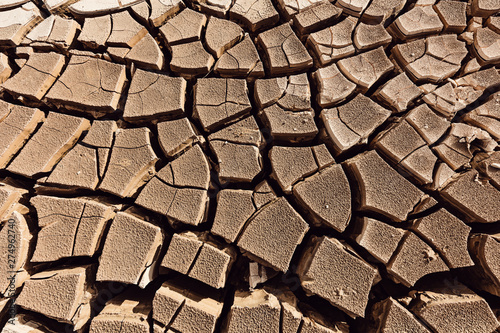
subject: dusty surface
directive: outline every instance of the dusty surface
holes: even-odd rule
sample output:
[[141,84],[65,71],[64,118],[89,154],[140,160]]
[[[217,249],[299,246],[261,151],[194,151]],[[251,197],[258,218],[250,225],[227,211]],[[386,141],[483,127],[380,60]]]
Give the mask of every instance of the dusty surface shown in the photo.
[[0,333],[112,332],[177,333],[383,333],[500,333],[500,3],[493,0],[0,0]]

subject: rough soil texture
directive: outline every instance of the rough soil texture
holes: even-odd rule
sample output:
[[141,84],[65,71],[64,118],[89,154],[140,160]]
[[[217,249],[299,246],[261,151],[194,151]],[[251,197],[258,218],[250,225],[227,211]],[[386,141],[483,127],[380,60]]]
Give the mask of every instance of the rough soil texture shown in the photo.
[[347,333],[500,333],[500,0],[0,0],[0,333],[127,333]]

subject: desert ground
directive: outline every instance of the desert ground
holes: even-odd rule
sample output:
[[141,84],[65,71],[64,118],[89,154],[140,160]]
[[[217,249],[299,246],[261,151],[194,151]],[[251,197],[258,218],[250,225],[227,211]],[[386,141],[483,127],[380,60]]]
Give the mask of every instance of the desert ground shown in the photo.
[[214,333],[431,333],[500,333],[500,0],[0,0],[0,333]]

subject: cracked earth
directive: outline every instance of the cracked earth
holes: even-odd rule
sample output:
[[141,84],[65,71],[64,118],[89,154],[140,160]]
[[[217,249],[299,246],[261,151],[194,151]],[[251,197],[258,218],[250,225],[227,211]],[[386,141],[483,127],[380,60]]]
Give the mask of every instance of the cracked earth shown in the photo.
[[383,333],[500,333],[500,1],[491,0],[0,0],[0,333],[118,332],[171,333],[329,333],[338,332]]

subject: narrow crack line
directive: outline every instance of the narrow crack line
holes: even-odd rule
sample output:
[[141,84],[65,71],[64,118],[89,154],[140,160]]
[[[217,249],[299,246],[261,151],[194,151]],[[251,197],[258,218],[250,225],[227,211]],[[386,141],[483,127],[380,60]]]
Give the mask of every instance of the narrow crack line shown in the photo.
[[202,243],[198,249],[196,254],[190,265],[186,274],[186,276],[189,276],[199,257],[201,253],[204,246],[205,246],[205,242],[202,242]]
[[181,189],[192,189],[206,191],[208,190],[206,188],[191,186],[182,186],[168,183],[168,182],[157,176],[155,176],[159,181],[166,185],[176,189],[178,190]]
[[78,236],[78,232],[85,210],[87,203],[84,203],[84,205],[77,224],[73,239],[72,249],[71,256],[74,256],[74,253],[76,244],[76,240]]
[[254,147],[259,148],[259,146],[255,144],[251,143],[243,142],[239,142],[235,140],[229,139],[222,139],[216,138],[218,139],[209,139],[210,142],[218,142],[229,143],[237,145],[250,146]]
[[402,158],[397,164],[400,165],[402,163],[415,152],[421,148],[427,145],[425,143],[411,151]]
[[33,66],[28,64],[27,62],[25,65],[25,66],[29,67],[38,72],[52,77],[57,79],[58,76],[54,76],[54,75],[48,72],[46,72],[34,67]]
[[100,177],[99,181],[96,187],[97,190],[101,185],[103,181],[106,177],[107,172],[109,168],[110,163],[112,154],[113,154],[113,147],[116,141],[116,132],[114,132],[112,136],[112,141],[110,146],[109,149],[110,150],[107,155],[107,159],[102,175],[102,177]]

